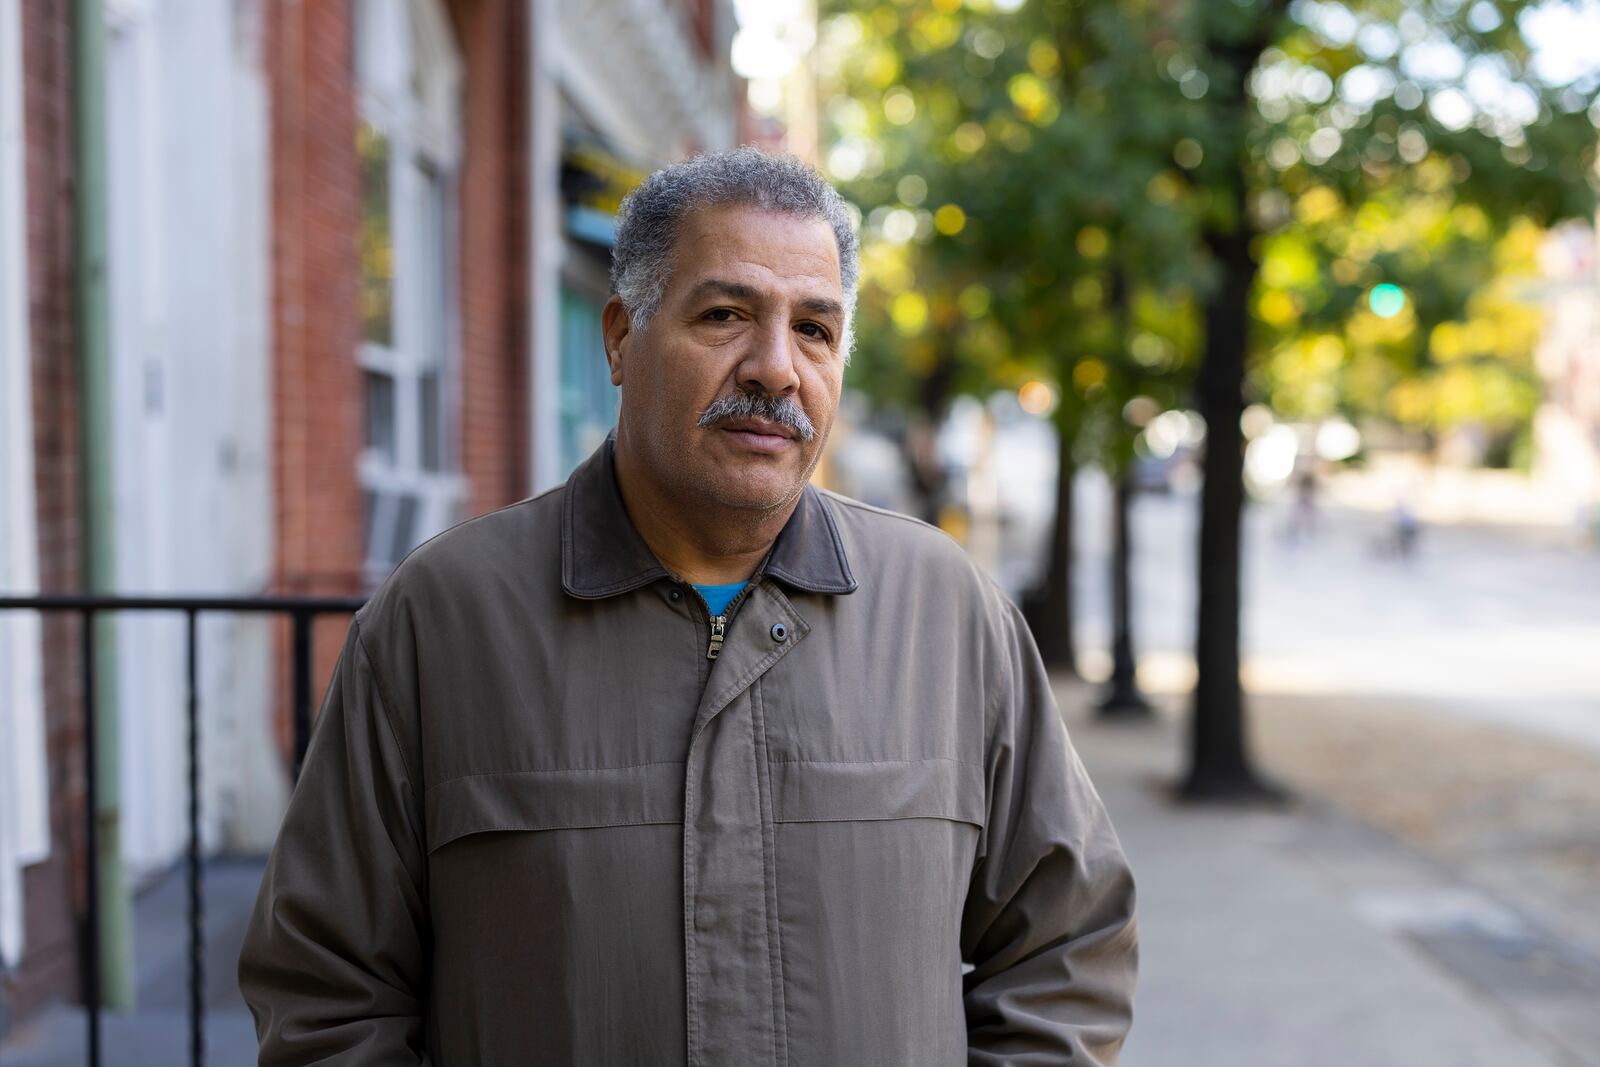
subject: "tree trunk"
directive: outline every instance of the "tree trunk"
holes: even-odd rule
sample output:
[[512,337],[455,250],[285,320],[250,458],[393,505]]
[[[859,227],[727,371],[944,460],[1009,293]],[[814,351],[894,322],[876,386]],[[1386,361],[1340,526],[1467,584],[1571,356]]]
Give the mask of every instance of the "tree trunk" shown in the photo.
[[1250,252],[1251,228],[1246,224],[1242,182],[1236,193],[1240,219],[1231,233],[1211,234],[1208,239],[1221,273],[1218,286],[1206,305],[1204,352],[1197,383],[1199,405],[1207,426],[1199,545],[1199,586],[1196,650],[1197,680],[1193,698],[1190,770],[1181,792],[1186,798],[1200,800],[1264,800],[1275,794],[1256,774],[1249,755],[1240,675],[1241,555],[1241,523],[1243,502],[1243,380],[1248,338],[1249,300],[1257,266]]
[[947,478],[938,463],[936,440],[940,425],[948,407],[955,369],[953,359],[942,354],[916,389],[917,409],[909,417],[903,446],[917,503],[918,517],[931,524],[939,525]]
[[1131,572],[1132,550],[1130,524],[1131,504],[1135,489],[1131,463],[1114,481],[1112,518],[1113,526],[1113,549],[1111,557],[1111,581],[1113,634],[1112,649],[1113,666],[1106,693],[1099,706],[1103,718],[1149,718],[1152,708],[1138,688],[1136,674],[1137,665],[1132,636],[1132,605]]
[[1069,431],[1057,422],[1059,457],[1055,514],[1052,526],[1045,578],[1041,585],[1024,598],[1023,612],[1045,664],[1055,670],[1077,677],[1076,646],[1073,617],[1072,570],[1074,550],[1072,492],[1076,468],[1072,455],[1072,441]]

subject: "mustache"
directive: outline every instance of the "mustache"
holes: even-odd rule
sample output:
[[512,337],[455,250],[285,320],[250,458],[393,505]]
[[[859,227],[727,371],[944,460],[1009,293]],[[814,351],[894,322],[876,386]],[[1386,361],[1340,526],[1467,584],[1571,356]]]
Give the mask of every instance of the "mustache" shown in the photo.
[[761,392],[739,391],[722,397],[712,403],[700,415],[697,425],[702,428],[710,427],[721,421],[733,419],[761,419],[780,424],[792,430],[798,439],[809,443],[815,435],[815,427],[799,403],[792,397]]

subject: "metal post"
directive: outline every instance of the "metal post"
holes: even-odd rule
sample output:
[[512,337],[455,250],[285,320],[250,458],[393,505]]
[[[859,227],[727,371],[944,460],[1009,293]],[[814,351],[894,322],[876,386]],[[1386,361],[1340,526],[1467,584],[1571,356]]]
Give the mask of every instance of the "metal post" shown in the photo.
[[188,784],[189,791],[188,822],[189,833],[187,875],[189,933],[190,939],[189,982],[190,1043],[192,1067],[200,1067],[204,1063],[203,914],[200,827],[200,786],[197,664],[197,611],[191,607],[186,613],[187,734]]
[[82,966],[83,993],[86,1011],[88,1058],[91,1067],[100,1065],[100,934],[98,840],[96,716],[95,702],[94,609],[84,609],[80,616],[82,624],[81,650],[82,662],[85,795],[84,812],[86,886],[85,917],[87,926]]
[[305,610],[297,610],[292,613],[293,697],[294,755],[293,776],[297,782],[305,758],[311,730],[311,623],[314,616]]
[[[103,0],[72,0],[73,162],[72,206],[74,271],[73,335],[77,354],[78,413],[82,478],[82,564],[85,584],[96,593],[115,590],[116,520],[109,273],[108,164],[106,129],[106,27]],[[134,1007],[132,904],[121,861],[119,717],[114,617],[98,617],[94,624],[108,627],[97,647],[101,661],[96,668],[106,692],[96,693],[99,820],[97,826],[100,924],[99,991],[104,1005],[118,1010]]]

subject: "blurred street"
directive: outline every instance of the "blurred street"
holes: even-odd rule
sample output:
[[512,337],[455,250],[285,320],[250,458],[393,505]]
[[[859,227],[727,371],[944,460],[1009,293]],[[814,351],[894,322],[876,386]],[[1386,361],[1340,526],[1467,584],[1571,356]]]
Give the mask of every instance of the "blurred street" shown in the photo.
[[[1579,744],[1600,752],[1600,595],[1600,557],[1563,541],[1560,532],[1542,527],[1454,525],[1425,528],[1415,558],[1397,559],[1382,554],[1389,516],[1335,505],[1322,511],[1312,537],[1288,543],[1289,503],[1273,502],[1247,508],[1244,631],[1247,684],[1257,694],[1401,699],[1449,715]],[[1143,495],[1134,506],[1138,646],[1149,685],[1160,691],[1185,690],[1193,677],[1189,661],[1194,623],[1194,559],[1197,494]],[[1078,564],[1082,641],[1089,650],[1106,648],[1108,492],[1103,479],[1087,471],[1078,490],[1082,550]]]
[[[1074,682],[1060,692],[1072,733],[1113,812],[1144,886],[1146,960],[1128,1063],[1600,1064],[1600,914],[1593,897],[1600,862],[1600,677],[1592,653],[1600,634],[1600,561],[1564,543],[1558,532],[1527,527],[1443,526],[1427,530],[1414,559],[1379,557],[1387,517],[1337,505],[1320,514],[1314,538],[1286,543],[1287,507],[1268,503],[1247,510],[1246,665],[1255,754],[1262,769],[1296,797],[1287,814],[1195,813],[1165,801],[1183,766],[1193,611],[1190,584],[1197,497],[1181,494],[1142,497],[1136,504],[1136,624],[1143,686],[1160,711],[1149,725],[1096,723],[1093,687]],[[1106,670],[1106,485],[1091,474],[1080,484],[1080,635],[1088,674]]]

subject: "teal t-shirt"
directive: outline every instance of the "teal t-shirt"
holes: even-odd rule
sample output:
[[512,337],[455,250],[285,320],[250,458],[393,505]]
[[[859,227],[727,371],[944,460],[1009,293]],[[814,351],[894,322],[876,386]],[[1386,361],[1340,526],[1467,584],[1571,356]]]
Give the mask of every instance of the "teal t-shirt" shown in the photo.
[[746,582],[716,585],[702,585],[698,584],[694,586],[704,598],[713,617],[723,615],[729,605],[745,586]]

